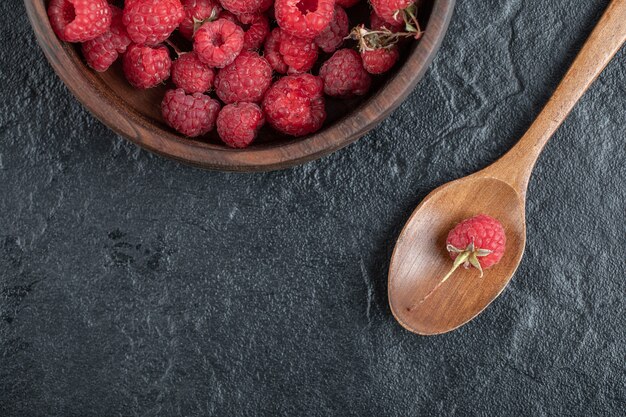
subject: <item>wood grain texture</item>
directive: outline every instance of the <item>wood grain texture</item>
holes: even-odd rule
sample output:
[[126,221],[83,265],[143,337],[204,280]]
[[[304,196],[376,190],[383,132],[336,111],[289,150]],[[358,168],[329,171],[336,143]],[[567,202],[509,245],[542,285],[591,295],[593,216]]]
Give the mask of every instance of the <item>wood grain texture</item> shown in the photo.
[[256,144],[245,150],[237,150],[226,147],[213,135],[205,141],[189,140],[179,135],[164,124],[159,109],[164,87],[145,91],[134,90],[124,79],[119,63],[104,74],[97,74],[86,66],[75,46],[59,41],[50,27],[46,12],[46,0],[24,0],[28,15],[39,44],[54,69],[77,99],[101,121],[117,133],[149,151],[192,165],[208,169],[245,172],[283,169],[325,156],[352,143],[372,129],[399,106],[422,78],[441,44],[453,12],[455,0],[434,0],[427,16],[427,24],[424,37],[410,52],[403,65],[366,99],[329,103],[329,120],[321,131],[308,137],[296,139],[284,137],[267,128],[262,131]]
[[[525,204],[528,183],[537,160],[546,143],[567,117],[579,100],[626,41],[626,0],[613,0],[551,99],[528,131],[514,148],[493,165],[471,176],[447,184],[430,193],[412,215],[399,237],[391,262],[388,287],[390,306],[395,317],[407,330],[424,335],[441,334],[455,329],[473,319],[500,295],[516,271],[524,253],[526,239]],[[475,269],[459,270],[424,302],[425,297],[441,280],[450,269],[452,263],[445,248],[446,235],[455,224],[480,212],[502,221],[507,238],[507,248],[503,259],[481,278]]]

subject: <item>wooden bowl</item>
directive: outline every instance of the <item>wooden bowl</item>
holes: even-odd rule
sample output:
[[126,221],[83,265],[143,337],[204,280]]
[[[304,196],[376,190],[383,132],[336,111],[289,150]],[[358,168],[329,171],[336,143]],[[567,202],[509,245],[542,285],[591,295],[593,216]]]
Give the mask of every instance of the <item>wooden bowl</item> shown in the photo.
[[428,6],[421,9],[420,19],[427,23],[423,39],[404,54],[405,59],[396,71],[384,77],[379,77],[368,97],[349,100],[328,100],[327,108],[329,116],[324,128],[315,134],[304,138],[291,138],[283,136],[270,129],[263,129],[259,138],[249,149],[235,150],[222,145],[214,132],[202,141],[186,139],[165,125],[160,114],[160,105],[166,86],[145,91],[134,90],[125,80],[119,62],[107,72],[99,74],[86,66],[77,47],[60,41],[54,33],[49,23],[46,10],[47,0],[24,0],[30,22],[34,29],[38,42],[55,71],[81,103],[101,121],[118,134],[152,152],[189,164],[209,169],[228,171],[266,171],[286,168],[325,156],[353,142],[372,129],[395,109],[408,95],[423,76],[442,42],[453,12],[455,0],[430,0],[425,2]]

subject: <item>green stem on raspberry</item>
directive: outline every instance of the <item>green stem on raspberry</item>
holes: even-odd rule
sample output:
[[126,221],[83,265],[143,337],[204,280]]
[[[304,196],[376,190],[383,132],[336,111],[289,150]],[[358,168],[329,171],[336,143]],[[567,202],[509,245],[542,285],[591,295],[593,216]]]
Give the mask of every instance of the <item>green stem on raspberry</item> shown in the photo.
[[450,244],[447,245],[448,252],[458,254],[454,261],[452,268],[436,286],[421,300],[419,304],[423,303],[452,276],[455,271],[462,265],[464,265],[466,269],[471,265],[480,271],[480,277],[483,278],[483,269],[478,258],[487,256],[494,252],[490,250],[478,248],[475,247],[474,241],[472,241],[465,249],[461,250]]

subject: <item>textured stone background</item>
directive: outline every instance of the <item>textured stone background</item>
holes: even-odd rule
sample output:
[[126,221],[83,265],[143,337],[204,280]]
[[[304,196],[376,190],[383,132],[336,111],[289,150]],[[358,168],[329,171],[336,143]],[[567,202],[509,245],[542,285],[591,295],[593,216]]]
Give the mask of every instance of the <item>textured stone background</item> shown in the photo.
[[528,249],[521,268],[504,294],[477,320],[453,333],[435,338],[418,337],[405,331],[393,320],[387,303],[386,274],[394,241],[412,209],[433,187],[487,165],[512,146],[539,111],[605,7],[608,1],[462,0],[445,43],[427,77],[399,110],[368,137],[326,159],[284,172],[244,175],[205,172],[155,157],[122,140],[92,118],[68,93],[37,48],[20,1],[1,2],[0,203],[0,416],[309,416],[526,415],[617,416],[626,408],[625,234],[626,230],[626,53],[620,53],[546,149],[530,186],[528,206]]

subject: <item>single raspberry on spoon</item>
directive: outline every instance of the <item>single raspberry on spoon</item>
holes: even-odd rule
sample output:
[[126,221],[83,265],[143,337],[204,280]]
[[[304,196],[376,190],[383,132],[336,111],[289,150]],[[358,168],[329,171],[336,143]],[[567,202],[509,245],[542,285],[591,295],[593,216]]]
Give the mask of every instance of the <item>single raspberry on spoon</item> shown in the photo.
[[503,257],[506,247],[506,237],[503,225],[496,219],[484,214],[481,214],[462,221],[455,226],[449,233],[446,240],[446,248],[450,256],[454,260],[453,267],[439,283],[420,301],[423,302],[431,296],[442,284],[446,282],[461,265],[466,269],[472,267],[478,269],[482,278],[483,270],[496,265]]
[[112,12],[106,0],[51,0],[48,9],[48,14],[52,28],[60,39],[67,42],[85,42],[94,39],[103,34],[109,29],[112,17]]

